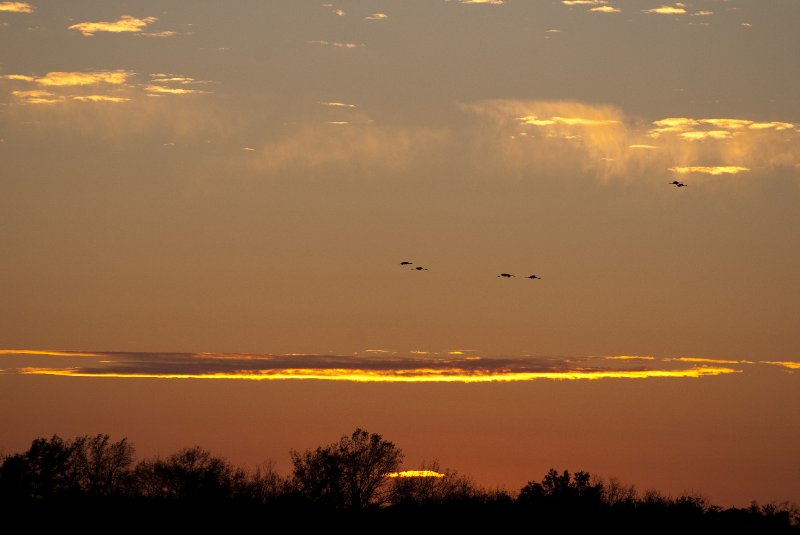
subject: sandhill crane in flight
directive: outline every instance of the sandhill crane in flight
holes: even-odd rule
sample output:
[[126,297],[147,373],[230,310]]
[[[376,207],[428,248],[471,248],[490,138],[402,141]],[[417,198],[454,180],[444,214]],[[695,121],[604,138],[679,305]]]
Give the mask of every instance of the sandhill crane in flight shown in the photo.
[[534,274],[529,276],[528,276],[525,278],[532,279],[540,279],[542,278]]
[[497,277],[508,278],[514,277],[514,275],[512,274],[506,273],[502,273],[497,276]]
[[682,187],[686,187],[687,185],[679,181],[675,180],[671,182],[668,184],[674,185],[674,186],[679,188]]
[[408,261],[403,261],[399,263],[401,264],[399,265],[403,266],[408,265],[412,265],[412,262]]
[[419,271],[425,270],[428,270],[428,268],[425,268],[421,266],[418,266],[412,269]]

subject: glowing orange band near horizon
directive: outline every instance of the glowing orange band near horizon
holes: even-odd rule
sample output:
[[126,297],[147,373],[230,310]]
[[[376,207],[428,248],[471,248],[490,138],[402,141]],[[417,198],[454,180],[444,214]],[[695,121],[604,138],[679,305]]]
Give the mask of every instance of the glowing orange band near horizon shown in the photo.
[[441,473],[431,470],[405,470],[407,471],[394,472],[387,474],[386,477],[393,478],[431,477],[436,478],[440,478],[445,477],[446,474]]
[[18,371],[23,374],[80,377],[113,378],[187,379],[289,380],[317,380],[363,382],[426,383],[442,382],[455,383],[474,383],[528,381],[540,379],[564,380],[633,379],[656,378],[695,378],[741,372],[732,368],[714,367],[698,367],[684,370],[604,370],[589,371],[585,370],[550,372],[478,372],[455,369],[445,371],[433,369],[397,370],[385,371],[350,369],[291,369],[269,370],[254,372],[240,372],[197,374],[89,372],[85,371],[41,368],[23,368]]

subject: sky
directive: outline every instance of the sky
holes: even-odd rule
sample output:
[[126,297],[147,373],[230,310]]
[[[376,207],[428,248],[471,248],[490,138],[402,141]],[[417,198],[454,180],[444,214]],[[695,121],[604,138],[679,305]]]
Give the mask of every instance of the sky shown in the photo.
[[717,503],[747,505],[751,499],[800,502],[800,382],[800,278],[800,125],[798,1],[706,0],[661,3],[644,0],[397,0],[346,2],[0,0],[0,452],[22,451],[37,436],[107,433],[128,437],[141,455],[164,455],[195,442],[244,465],[272,458],[288,473],[288,451],[329,443],[360,425],[398,443],[410,468],[434,459],[485,484],[517,489],[552,468],[586,471],[674,494],[698,490]]

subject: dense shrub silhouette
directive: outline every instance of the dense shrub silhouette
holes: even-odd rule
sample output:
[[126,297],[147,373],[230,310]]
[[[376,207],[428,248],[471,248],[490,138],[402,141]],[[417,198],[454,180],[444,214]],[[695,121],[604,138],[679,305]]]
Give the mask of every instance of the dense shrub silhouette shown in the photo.
[[0,513],[9,526],[22,521],[32,531],[69,526],[80,527],[84,531],[107,531],[109,524],[123,519],[127,528],[154,531],[212,528],[241,531],[262,528],[265,517],[277,525],[291,524],[296,531],[342,527],[355,531],[399,529],[508,531],[527,525],[527,531],[568,531],[613,529],[617,533],[731,532],[742,533],[800,533],[800,509],[791,503],[752,504],[746,508],[720,508],[698,494],[670,498],[652,489],[642,493],[613,479],[605,481],[583,471],[549,470],[540,481],[531,480],[514,495],[502,489],[488,490],[453,470],[441,469],[437,461],[420,468],[438,473],[442,477],[387,477],[398,470],[404,454],[391,442],[360,428],[330,444],[302,452],[291,450],[292,476],[279,475],[270,461],[250,472],[197,446],[183,449],[167,457],[134,461],[134,447],[125,439],[113,442],[108,435],[81,436],[67,441],[57,436],[34,439],[27,451],[0,457]]

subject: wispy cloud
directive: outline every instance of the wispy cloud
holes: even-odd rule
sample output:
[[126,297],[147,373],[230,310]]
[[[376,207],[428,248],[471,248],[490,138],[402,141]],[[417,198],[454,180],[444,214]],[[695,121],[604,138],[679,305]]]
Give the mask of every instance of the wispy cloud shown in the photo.
[[75,96],[71,97],[73,100],[87,102],[103,102],[118,103],[127,102],[132,99],[125,97],[121,97],[106,95],[86,95],[84,96]]
[[363,18],[365,18],[365,20],[368,20],[383,21],[388,19],[389,17],[387,14],[383,13],[373,13]]
[[595,7],[590,9],[591,12],[608,13],[620,13],[621,9],[606,5],[607,6],[601,6]]
[[363,44],[359,44],[347,42],[334,42],[323,40],[314,40],[309,43],[316,44],[326,46],[330,46],[335,48],[348,49],[354,49],[366,46]]
[[146,17],[142,19],[125,15],[116,21],[110,22],[83,22],[71,25],[69,29],[80,31],[85,36],[92,36],[96,33],[140,33],[149,25],[157,21],[157,17]]
[[666,174],[672,168],[709,168],[720,174],[734,168],[741,172],[746,169],[791,168],[800,162],[800,136],[796,124],[786,121],[755,121],[744,118],[711,118],[669,117],[646,123],[627,116],[619,108],[568,101],[530,101],[495,100],[477,102],[463,107],[489,123],[475,127],[492,134],[484,140],[493,143],[490,150],[502,156],[492,161],[498,165],[520,168],[531,166],[561,170],[578,167],[596,173],[601,179],[626,179],[647,170]]
[[64,98],[46,90],[17,90],[12,92],[12,96],[27,104],[52,104],[60,102],[64,100]]
[[325,106],[333,107],[346,108],[356,108],[356,105],[341,102],[333,101],[322,101],[318,103]]
[[609,3],[605,0],[562,0],[562,4],[570,6],[577,5],[599,5]]
[[504,0],[457,0],[462,4],[481,4],[496,5],[500,5],[504,4]]
[[707,174],[717,176],[727,174],[735,174],[750,171],[750,168],[739,166],[677,166],[673,167],[670,167],[669,170],[679,174],[689,174],[693,173],[702,174]]
[[34,8],[31,4],[27,2],[9,1],[0,2],[0,12],[28,13],[32,13]]
[[58,71],[50,72],[43,76],[39,77],[17,74],[3,75],[4,79],[16,81],[32,82],[42,86],[50,87],[65,86],[85,86],[103,84],[119,85],[124,84],[133,73],[129,71],[119,70],[112,71],[91,71],[87,72],[75,71]]
[[658,14],[671,15],[675,15],[686,14],[685,4],[680,2],[673,5],[663,5],[659,7],[645,10],[642,10],[646,13]]
[[152,74],[148,83],[144,84],[133,82],[136,73],[123,70],[107,71],[57,71],[49,72],[42,76],[35,76],[24,74],[10,74],[0,77],[13,85],[19,86],[23,84],[39,86],[37,89],[29,90],[17,89],[10,92],[20,104],[46,104],[65,103],[71,101],[101,103],[122,103],[129,102],[138,96],[179,95],[206,93],[210,92],[197,87],[211,82],[196,80],[188,76],[167,74]]
[[712,360],[688,367],[649,357],[624,356],[620,358],[598,357],[559,358],[553,357],[497,357],[485,358],[475,355],[404,355],[370,352],[364,356],[186,353],[83,353],[55,352],[53,361],[41,360],[47,352],[37,352],[35,363],[26,359],[31,354],[10,352],[5,353],[4,373],[51,375],[75,377],[231,379],[248,380],[321,380],[367,382],[399,382],[416,383],[449,382],[472,383],[548,380],[646,379],[651,378],[699,378],[734,373],[741,371]]
[[209,84],[209,81],[201,80],[197,80],[191,77],[180,75],[160,73],[150,75],[151,83],[146,85],[144,89],[148,96],[175,95],[185,95],[210,93],[210,91],[195,88],[198,85],[202,85]]
[[800,370],[800,362],[792,361],[765,361],[764,364],[768,364],[782,367],[792,371],[796,370]]

